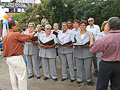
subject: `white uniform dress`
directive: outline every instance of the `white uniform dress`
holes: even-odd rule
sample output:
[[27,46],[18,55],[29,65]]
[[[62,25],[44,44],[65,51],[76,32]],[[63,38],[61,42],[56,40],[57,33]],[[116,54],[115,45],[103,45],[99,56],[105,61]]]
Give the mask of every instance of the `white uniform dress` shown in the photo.
[[[59,56],[61,62],[62,74],[62,78],[65,79],[67,78],[67,73],[66,64],[67,66],[66,61],[68,61],[69,68],[71,80],[75,80],[75,75],[73,63],[73,46],[69,47],[67,47],[59,46],[58,50]],[[64,44],[70,41],[73,41],[74,39],[70,30],[68,29],[64,34],[62,30],[58,35],[58,42],[62,44]]]
[[[27,63],[28,71],[28,75],[29,77],[34,75],[33,72],[33,68],[35,72],[35,73],[37,77],[40,77],[40,72],[38,64],[38,55],[39,51],[38,47],[39,49],[38,45],[34,44],[30,42],[25,42],[24,47],[24,53],[27,57]],[[29,34],[29,31],[27,31],[23,34]],[[38,36],[38,33],[37,33],[33,36]]]
[[[55,47],[51,48],[46,48],[40,47],[39,56],[43,58],[43,64],[44,76],[50,78],[50,76],[54,79],[58,78],[57,77],[56,68],[56,51]],[[51,33],[47,39],[46,34],[47,33],[45,33],[41,35],[39,39],[44,43],[48,42],[49,41],[54,40],[54,43],[57,43],[56,36],[55,35]]]
[[[38,55],[38,60],[39,68],[42,67],[42,59],[39,55],[39,52]],[[46,33],[42,30],[41,30],[38,36],[39,37],[44,33]],[[40,50],[39,44],[38,46],[39,48],[38,49]],[[39,43],[39,40],[38,41]]]
[[[72,32],[73,36],[75,36],[76,32],[81,32],[79,31],[81,31],[80,26],[77,31],[76,30],[74,27],[71,32]],[[76,66],[76,58],[74,57],[74,49],[73,51],[73,57],[74,69],[76,70],[77,69]],[[75,48],[73,45],[73,49]]]
[[[83,66],[85,69],[85,73],[87,83],[88,82],[92,81],[92,71],[91,73],[92,60],[93,54],[90,53],[90,51],[89,47],[75,46],[74,53],[74,55],[76,58],[77,74],[77,82],[82,82],[83,80]],[[88,32],[91,36],[92,34],[92,32],[90,32],[86,31],[86,33],[82,35],[81,34],[80,32],[77,32],[75,36],[76,42],[78,45],[83,45],[88,42],[89,42],[89,37]]]

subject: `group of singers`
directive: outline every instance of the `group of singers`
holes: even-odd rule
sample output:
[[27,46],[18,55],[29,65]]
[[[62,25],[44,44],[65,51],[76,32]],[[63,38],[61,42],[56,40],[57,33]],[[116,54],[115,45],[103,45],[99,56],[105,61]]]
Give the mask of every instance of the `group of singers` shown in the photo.
[[[31,42],[25,42],[24,47],[24,54],[25,54],[27,58],[28,76],[29,79],[33,77],[34,76],[33,69],[38,80],[41,76],[40,73],[40,69],[38,69],[42,67],[42,63],[43,61],[44,80],[51,78],[55,81],[57,81],[56,62],[56,56],[59,56],[60,63],[62,75],[61,80],[62,81],[66,80],[68,78],[67,71],[67,64],[69,68],[70,77],[70,81],[73,82],[76,80],[77,82],[77,84],[79,84],[83,82],[83,71],[85,68],[85,73],[86,81],[88,85],[92,85],[93,84],[92,79],[92,74],[91,70],[92,64],[92,60],[94,63],[94,67],[96,72],[98,71],[99,67],[100,57],[100,53],[94,54],[90,53],[89,44],[90,44],[89,35],[94,35],[94,40],[97,40],[102,37],[108,34],[108,30],[106,26],[108,22],[107,21],[103,22],[101,29],[102,31],[101,33],[100,30],[99,26],[94,24],[94,18],[89,18],[88,21],[89,25],[87,27],[87,22],[84,20],[80,21],[76,19],[76,21],[75,19],[72,26],[72,20],[68,20],[68,22],[62,22],[62,30],[59,30],[59,27],[57,23],[54,23],[53,27],[53,31],[51,25],[46,25],[45,27],[45,31],[41,30],[41,25],[37,25],[37,27],[39,30],[36,34],[31,40]],[[25,31],[24,34],[28,34],[32,33],[35,29],[35,24],[33,23],[29,23],[28,26],[28,31]],[[75,75],[75,70],[77,71],[77,75]],[[94,59],[96,58],[97,60]]]

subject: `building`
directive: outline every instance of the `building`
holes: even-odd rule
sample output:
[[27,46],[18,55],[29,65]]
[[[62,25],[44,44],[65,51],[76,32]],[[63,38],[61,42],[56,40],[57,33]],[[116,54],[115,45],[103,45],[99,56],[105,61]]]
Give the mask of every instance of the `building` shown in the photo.
[[12,15],[17,13],[24,12],[26,7],[32,5],[33,4],[37,4],[42,2],[39,0],[0,0],[0,4],[9,17],[12,17]]

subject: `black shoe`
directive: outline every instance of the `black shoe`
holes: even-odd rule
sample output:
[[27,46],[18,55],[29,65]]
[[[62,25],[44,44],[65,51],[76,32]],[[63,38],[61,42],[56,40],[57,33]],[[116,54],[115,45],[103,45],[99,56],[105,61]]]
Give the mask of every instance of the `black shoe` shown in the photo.
[[74,82],[76,80],[71,79],[70,82]]
[[54,78],[56,79],[52,79],[55,81],[57,81],[57,78]]
[[43,67],[41,66],[38,68],[41,69]]
[[93,84],[94,86],[94,82],[90,81],[91,82],[87,82],[87,84],[92,86]]
[[32,78],[33,77],[35,76],[33,75],[31,76],[29,76],[28,79]]
[[61,81],[64,81],[68,78],[62,78]]
[[44,77],[43,81],[44,80],[50,79],[48,77]]
[[77,81],[77,84],[79,84],[83,82]]
[[74,69],[75,72],[77,69]]
[[38,79],[42,78],[40,77],[40,76],[36,78]]

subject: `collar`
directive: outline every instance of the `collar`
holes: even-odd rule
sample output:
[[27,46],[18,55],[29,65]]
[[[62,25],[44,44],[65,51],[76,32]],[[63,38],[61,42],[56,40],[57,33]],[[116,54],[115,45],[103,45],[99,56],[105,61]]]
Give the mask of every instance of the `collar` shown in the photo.
[[110,30],[108,34],[111,33],[120,33],[120,30]]
[[92,27],[91,25],[90,28],[94,28],[94,24],[95,25],[94,23]]
[[120,32],[120,30],[111,30],[108,32]]

